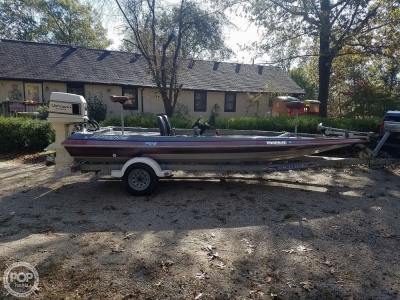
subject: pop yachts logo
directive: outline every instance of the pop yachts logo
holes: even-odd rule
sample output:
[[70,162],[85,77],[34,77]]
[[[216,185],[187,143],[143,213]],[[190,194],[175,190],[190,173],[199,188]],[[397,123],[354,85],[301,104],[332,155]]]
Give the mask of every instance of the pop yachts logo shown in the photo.
[[3,276],[3,280],[4,288],[8,291],[7,295],[10,294],[16,297],[27,297],[33,294],[38,289],[39,281],[39,276],[37,271],[34,266],[28,263],[24,262],[16,262],[9,266],[5,271]]

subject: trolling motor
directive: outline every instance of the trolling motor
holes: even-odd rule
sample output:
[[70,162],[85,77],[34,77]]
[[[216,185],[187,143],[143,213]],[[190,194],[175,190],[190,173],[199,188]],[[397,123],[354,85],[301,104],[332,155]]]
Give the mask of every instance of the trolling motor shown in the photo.
[[121,96],[111,95],[110,98],[111,101],[115,103],[120,103],[121,107],[121,125],[122,135],[124,135],[124,116],[123,105],[126,104],[124,103],[130,99],[126,96]]
[[201,115],[196,121],[191,128],[194,129],[194,135],[197,136],[201,136],[207,129],[211,129],[211,126],[207,123],[201,123],[200,121],[202,117]]
[[295,124],[295,137],[297,137],[298,123],[299,123],[298,114],[299,109],[303,108],[307,105],[302,101],[291,101],[293,102],[288,102],[286,103],[286,107],[289,109],[294,109],[295,111],[295,119],[296,117]]

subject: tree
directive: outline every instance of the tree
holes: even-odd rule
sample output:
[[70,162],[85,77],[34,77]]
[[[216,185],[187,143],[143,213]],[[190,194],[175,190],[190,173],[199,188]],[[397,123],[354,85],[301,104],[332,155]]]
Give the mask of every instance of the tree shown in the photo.
[[224,44],[222,28],[226,21],[222,13],[211,13],[193,2],[181,0],[179,5],[166,6],[155,0],[128,0],[124,2],[116,0],[118,6],[123,15],[128,27],[128,35],[125,42],[125,47],[134,52],[139,52],[147,62],[148,68],[158,92],[162,99],[166,115],[172,116],[181,90],[183,86],[179,78],[185,75],[180,67],[184,62],[188,63],[187,59],[194,59],[203,56],[213,57],[218,56],[223,57],[229,54],[229,50]]
[[111,41],[106,38],[107,30],[102,26],[100,15],[90,5],[83,5],[75,0],[30,0],[36,5],[36,9],[40,17],[40,34],[39,40],[45,42],[61,44],[81,46],[98,49],[105,49],[111,45]]
[[300,67],[290,70],[289,73],[290,77],[295,81],[297,85],[301,87],[305,92],[306,94],[299,99],[309,99],[311,100],[316,99],[317,95],[318,85],[312,81],[312,79],[308,77],[308,75],[304,70],[304,69]]
[[29,41],[52,43],[80,46],[99,49],[104,49],[111,45],[111,41],[106,38],[107,31],[101,26],[101,19],[97,11],[88,5],[82,5],[76,0],[3,0],[0,4],[0,32],[0,37]]
[[0,0],[0,38],[21,40],[30,41],[34,40],[34,36],[32,35],[37,25],[32,15],[31,11],[24,0]]
[[319,81],[318,100],[321,101],[320,115],[326,118],[332,64],[334,59],[339,56],[355,53],[370,53],[396,57],[395,50],[399,45],[398,31],[400,20],[400,8],[397,2],[386,0],[281,0],[249,0],[245,10],[252,21],[265,29],[261,47],[266,51],[276,50],[293,40],[301,39],[304,45],[303,49],[299,49],[298,53],[286,58],[291,59],[302,56],[318,56],[318,67]]

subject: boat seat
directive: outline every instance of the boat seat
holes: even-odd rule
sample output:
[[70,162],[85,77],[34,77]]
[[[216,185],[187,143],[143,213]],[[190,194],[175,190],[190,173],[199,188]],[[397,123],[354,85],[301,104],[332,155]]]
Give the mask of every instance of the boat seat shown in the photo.
[[115,103],[116,102],[117,102],[123,105],[125,102],[129,100],[129,97],[125,96],[121,96],[111,95],[109,96],[111,101]]
[[169,136],[172,134],[172,127],[169,119],[167,115],[163,115],[161,116],[164,122],[166,130],[166,135]]
[[163,116],[157,116],[157,123],[160,131],[160,135],[163,136],[167,136],[167,131],[165,123],[163,118],[161,117]]
[[289,109],[300,109],[305,107],[306,106],[305,102],[299,101],[295,101],[291,102],[288,102],[286,103],[286,107]]
[[170,136],[172,132],[172,129],[170,121],[167,115],[161,115],[157,117],[157,123],[160,130],[160,134],[163,136]]

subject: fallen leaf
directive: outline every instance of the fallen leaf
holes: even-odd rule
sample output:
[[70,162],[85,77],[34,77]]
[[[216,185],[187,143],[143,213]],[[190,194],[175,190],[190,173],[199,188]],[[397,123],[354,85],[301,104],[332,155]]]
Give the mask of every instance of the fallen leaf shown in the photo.
[[203,251],[210,252],[214,249],[215,249],[217,248],[211,245],[207,245],[207,246],[202,248]]
[[248,248],[244,251],[248,254],[250,254],[254,253],[254,249],[252,248]]
[[312,249],[308,248],[307,248],[304,246],[301,245],[296,248],[296,252],[300,255],[305,254],[307,252],[312,251]]
[[297,286],[290,282],[285,283],[287,284],[289,288],[295,287]]
[[162,281],[161,279],[159,282],[154,285],[158,287],[161,286],[162,282]]
[[324,261],[321,263],[326,265],[328,266],[331,266],[332,265],[330,261],[324,256],[323,259],[324,257]]
[[219,256],[218,252],[212,253],[212,252],[208,254],[208,256],[209,260],[218,259],[220,258],[220,254]]
[[264,294],[260,289],[256,289],[258,290],[250,291],[250,295],[253,299],[253,297],[257,299],[258,298],[263,296]]
[[286,250],[282,250],[282,251],[290,254],[294,252],[296,252],[292,249],[284,249]]
[[195,278],[198,279],[209,279],[209,276],[207,275],[206,274],[202,269],[200,272],[196,274]]
[[123,238],[125,241],[125,239],[129,239],[135,234],[133,233],[128,233],[130,234],[126,234]]
[[165,269],[173,265],[175,263],[171,260],[167,260],[164,262],[165,261],[161,261],[161,265],[163,268],[164,269]]
[[225,264],[221,262],[222,263],[217,264],[216,267],[220,269],[225,269],[226,268],[226,264]]
[[300,282],[300,283],[304,289],[308,290],[306,291],[311,291],[314,287],[314,285],[308,281],[304,281],[306,282]]
[[195,278],[198,279],[204,279],[205,278],[204,273],[200,272],[196,274]]
[[202,292],[198,293],[198,295],[195,291],[194,296],[194,300],[196,300],[201,299],[201,298],[203,294]]
[[123,247],[117,244],[116,244],[111,248],[112,250],[112,252],[124,252],[125,250]]

